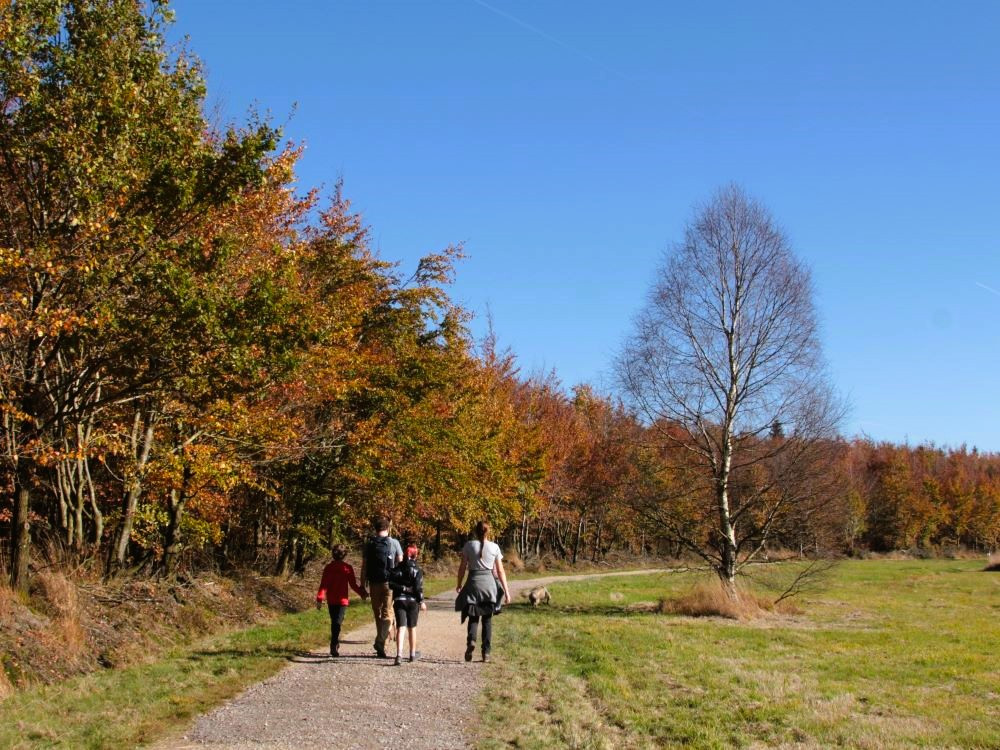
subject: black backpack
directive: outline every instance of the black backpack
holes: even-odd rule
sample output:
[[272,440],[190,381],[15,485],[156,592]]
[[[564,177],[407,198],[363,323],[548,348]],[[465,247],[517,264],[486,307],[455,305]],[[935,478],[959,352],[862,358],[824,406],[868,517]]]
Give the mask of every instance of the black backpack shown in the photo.
[[377,536],[368,543],[365,559],[365,573],[369,583],[384,584],[389,580],[391,571],[395,565],[395,557],[391,538],[387,536]]
[[403,597],[419,601],[421,597],[423,585],[423,575],[415,561],[407,559],[391,572],[389,583],[390,587],[397,598]]

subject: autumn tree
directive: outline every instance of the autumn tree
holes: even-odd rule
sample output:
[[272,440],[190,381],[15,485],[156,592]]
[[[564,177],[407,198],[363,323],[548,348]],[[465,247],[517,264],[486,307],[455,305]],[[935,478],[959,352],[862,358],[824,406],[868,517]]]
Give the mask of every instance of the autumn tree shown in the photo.
[[570,560],[576,565],[580,557],[587,523],[594,522],[592,559],[599,557],[604,541],[605,520],[623,503],[625,494],[632,480],[635,464],[632,453],[637,442],[636,425],[622,407],[599,395],[590,386],[582,385],[574,389],[572,403],[577,425],[575,432],[576,439],[568,459],[568,467],[571,477],[571,490],[567,496],[567,506],[574,519],[575,528]]
[[[138,340],[119,313],[141,306],[150,294],[183,278],[215,250],[196,229],[203,218],[262,180],[261,159],[275,144],[275,132],[264,124],[216,135],[203,117],[204,87],[198,63],[184,53],[167,51],[162,32],[169,15],[164,2],[153,2],[147,11],[131,0],[26,0],[7,4],[0,11],[0,247],[4,248],[0,264],[0,336],[4,455],[14,501],[11,581],[24,586],[30,537],[31,494],[60,453],[87,455],[86,430],[67,448],[64,435],[110,404],[138,402],[161,375],[140,356],[127,365],[125,353],[156,344],[154,339]],[[166,354],[160,362],[181,369],[185,363]]]
[[[648,421],[659,444],[669,446],[675,493],[641,504],[641,509],[693,553],[703,557],[732,592],[737,572],[762,551],[775,525],[790,508],[821,500],[822,477],[827,465],[824,441],[833,437],[840,411],[823,372],[808,270],[796,259],[786,238],[764,207],[737,186],[725,187],[695,213],[683,238],[658,269],[648,300],[621,355],[618,370],[624,390]],[[684,509],[694,507],[713,519],[709,532],[690,525]]]

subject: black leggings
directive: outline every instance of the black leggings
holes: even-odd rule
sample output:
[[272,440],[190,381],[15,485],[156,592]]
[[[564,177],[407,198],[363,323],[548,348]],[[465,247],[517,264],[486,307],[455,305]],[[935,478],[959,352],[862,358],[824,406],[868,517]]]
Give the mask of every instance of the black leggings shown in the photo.
[[331,634],[330,647],[331,651],[339,646],[339,641],[342,624],[344,620],[347,608],[346,605],[335,604],[328,601],[328,608],[331,620]]
[[482,620],[482,649],[484,653],[488,653],[491,648],[492,626],[492,614],[481,616],[471,616],[468,618],[467,633],[467,641],[470,645],[475,643],[480,619]]

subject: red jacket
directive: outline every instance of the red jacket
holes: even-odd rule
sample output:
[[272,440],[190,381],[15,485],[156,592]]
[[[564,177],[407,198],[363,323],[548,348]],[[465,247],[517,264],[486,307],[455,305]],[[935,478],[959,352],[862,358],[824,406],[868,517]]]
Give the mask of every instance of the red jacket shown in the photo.
[[318,592],[316,598],[318,602],[328,599],[335,604],[348,605],[349,601],[348,594],[348,585],[360,596],[364,593],[357,583],[353,567],[345,562],[334,560],[325,567]]

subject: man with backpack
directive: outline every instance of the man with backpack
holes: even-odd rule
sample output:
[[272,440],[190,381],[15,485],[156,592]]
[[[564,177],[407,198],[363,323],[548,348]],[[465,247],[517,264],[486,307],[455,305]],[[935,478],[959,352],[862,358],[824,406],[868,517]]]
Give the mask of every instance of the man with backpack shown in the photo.
[[375,536],[365,544],[360,576],[362,588],[367,588],[369,594],[377,631],[374,646],[376,655],[381,658],[388,658],[384,648],[391,629],[392,605],[392,596],[389,584],[391,572],[403,559],[403,552],[399,542],[389,535],[390,521],[386,516],[378,516],[373,522]]

